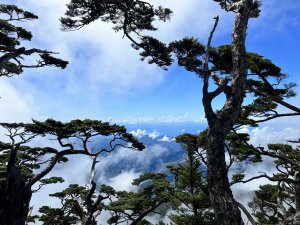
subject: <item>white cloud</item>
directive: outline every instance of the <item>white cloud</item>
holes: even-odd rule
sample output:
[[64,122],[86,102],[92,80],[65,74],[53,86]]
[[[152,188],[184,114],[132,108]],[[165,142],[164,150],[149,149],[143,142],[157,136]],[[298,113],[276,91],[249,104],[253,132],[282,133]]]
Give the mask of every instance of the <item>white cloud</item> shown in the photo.
[[110,178],[107,184],[108,185],[112,186],[115,190],[120,191],[137,191],[138,186],[133,186],[132,183],[134,179],[138,178],[141,174],[142,173],[135,172],[133,168],[132,170],[126,171],[124,171],[118,175],[112,178]]
[[36,107],[33,96],[28,93],[21,93],[11,84],[11,80],[6,79],[1,77],[0,82],[0,105],[1,109],[0,114],[0,121],[3,122],[25,122],[25,121],[29,122],[37,113],[38,108]]
[[160,136],[160,133],[156,130],[155,130],[148,135],[148,136],[154,140],[155,139]]
[[[158,137],[162,135],[156,130],[151,131],[153,132],[148,132],[145,130],[138,129],[135,131],[131,131],[130,133],[137,138],[139,138],[139,139],[145,136],[147,136],[152,139],[154,140],[158,138]],[[157,140],[159,141],[166,142],[170,142],[175,141],[175,138],[173,138],[165,135],[159,139]]]
[[148,146],[142,151],[134,151],[130,149],[125,148],[121,148],[117,151],[114,152],[103,158],[100,158],[100,161],[98,165],[100,173],[99,172],[100,178],[101,179],[103,178],[101,177],[106,177],[106,174],[107,168],[114,167],[118,165],[120,163],[126,163],[124,162],[130,163],[128,164],[134,163],[134,168],[138,168],[139,170],[143,170],[143,168],[147,168],[150,164],[152,162],[168,152],[167,148],[157,144],[149,146]]
[[138,129],[135,131],[131,131],[130,133],[135,137],[139,139],[145,136],[146,134],[147,136],[147,131],[145,130]]
[[160,141],[167,142],[171,142],[175,141],[175,138],[172,138],[165,135],[166,136],[164,136],[160,139],[158,140]]
[[[30,22],[23,24],[32,30],[34,36],[32,45],[45,49],[50,49],[54,51],[60,52],[60,57],[69,60],[70,64],[63,77],[59,77],[56,71],[52,70],[48,70],[46,76],[41,74],[46,72],[41,70],[30,71],[31,76],[38,82],[50,82],[55,86],[62,85],[66,94],[71,95],[79,94],[84,96],[91,91],[95,93],[110,91],[123,93],[128,91],[132,88],[142,90],[155,86],[163,82],[165,72],[153,65],[149,65],[139,60],[140,57],[136,51],[130,47],[130,42],[122,37],[121,33],[116,33],[111,29],[112,25],[97,21],[82,29],[75,32],[61,32],[59,29],[59,17],[63,16],[66,8],[65,4],[69,2],[68,0],[40,1],[29,0],[27,1],[19,1],[13,2],[35,13],[39,16],[39,20]],[[191,0],[185,1],[177,0],[169,1],[164,2],[163,4],[170,7],[174,12],[171,22],[160,24],[161,29],[153,34],[168,41],[183,37],[182,34],[188,35],[188,30],[192,34],[196,33],[206,38],[213,23],[213,18],[220,10],[218,5],[209,0],[201,1]],[[196,27],[191,21],[203,21],[203,23],[196,23]],[[7,0],[3,2],[11,3]],[[159,1],[151,1],[155,3]],[[26,78],[27,82],[31,82]]]
[[246,127],[241,130],[242,132],[246,132],[250,134],[250,143],[254,145],[255,146],[266,146],[267,144],[274,143],[287,143],[288,140],[297,140],[300,136],[300,131],[298,128],[294,128],[290,127],[278,129],[268,126],[261,126],[263,127],[259,127],[252,129],[246,128]]

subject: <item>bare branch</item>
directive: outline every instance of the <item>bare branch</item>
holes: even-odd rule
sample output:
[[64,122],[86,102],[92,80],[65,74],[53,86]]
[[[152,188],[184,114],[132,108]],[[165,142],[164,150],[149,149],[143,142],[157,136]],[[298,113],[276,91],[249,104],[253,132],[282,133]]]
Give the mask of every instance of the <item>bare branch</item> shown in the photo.
[[209,68],[209,62],[211,43],[212,39],[217,26],[219,21],[219,16],[218,16],[214,18],[215,20],[214,26],[210,34],[206,48],[206,53],[203,68],[203,74],[202,72],[203,78],[203,90],[202,88],[203,95],[202,100],[206,116],[208,120],[208,124],[211,120],[215,120],[218,118],[217,117],[212,108],[211,101],[212,103],[212,95],[211,97],[208,90],[209,84],[209,77],[210,73]]
[[258,224],[251,215],[245,207],[244,205],[237,201],[235,201],[238,206],[243,212],[246,216],[249,221],[252,225],[256,225]]

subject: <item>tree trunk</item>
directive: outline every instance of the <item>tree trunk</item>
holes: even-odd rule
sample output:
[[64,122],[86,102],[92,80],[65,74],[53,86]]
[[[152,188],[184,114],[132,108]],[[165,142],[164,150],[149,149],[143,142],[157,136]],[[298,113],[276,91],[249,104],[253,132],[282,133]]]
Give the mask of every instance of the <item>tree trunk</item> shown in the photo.
[[24,178],[21,173],[20,168],[14,166],[14,169],[10,171],[6,181],[2,182],[0,186],[0,217],[1,225],[24,225],[29,211],[29,205],[32,193],[31,189],[26,186]]
[[26,221],[29,210],[29,205],[32,195],[31,186],[27,185],[25,176],[22,174],[21,169],[17,164],[16,166],[17,158],[17,154],[19,147],[21,146],[17,145],[12,148],[7,166],[5,180],[0,181],[0,219],[1,225],[24,225]]
[[240,211],[236,204],[231,191],[230,186],[227,175],[227,167],[225,161],[225,156],[224,147],[226,134],[224,133],[222,128],[218,129],[209,129],[208,138],[207,158],[208,180],[209,189],[211,202],[214,209],[216,215],[216,219],[219,225],[239,225],[243,224]]
[[247,58],[245,45],[247,26],[251,13],[253,2],[252,0],[241,0],[234,2],[230,9],[236,11],[236,15],[232,37],[232,58],[233,62],[232,79],[230,89],[226,94],[226,101],[222,109],[217,113],[214,112],[211,105],[213,99],[208,91],[208,77],[204,78],[203,95],[203,103],[205,112],[209,127],[206,150],[207,150],[207,159],[208,181],[211,202],[214,209],[218,225],[244,225],[240,211],[233,197],[232,191],[231,191],[227,174],[227,168],[225,158],[225,141],[228,133],[232,128],[235,123],[241,108],[242,103],[245,95],[245,87],[247,76]]
[[295,199],[296,213],[299,214],[300,214],[300,173],[298,170],[295,175],[295,182],[294,186],[295,192]]

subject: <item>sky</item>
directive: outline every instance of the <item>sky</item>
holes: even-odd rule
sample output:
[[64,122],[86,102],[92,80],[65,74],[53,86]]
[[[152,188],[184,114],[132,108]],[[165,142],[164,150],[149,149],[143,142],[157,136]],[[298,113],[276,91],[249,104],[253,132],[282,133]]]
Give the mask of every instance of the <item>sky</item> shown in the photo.
[[[50,118],[64,121],[87,118],[139,124],[148,123],[197,122],[206,123],[201,102],[201,93],[202,83],[200,79],[174,64],[167,72],[139,60],[138,52],[130,47],[130,42],[112,30],[110,24],[96,22],[75,32],[60,32],[58,18],[63,16],[68,0],[4,0],[3,3],[15,4],[38,15],[39,20],[23,23],[33,34],[33,40],[26,45],[59,52],[59,57],[70,62],[65,71],[57,68],[44,68],[27,70],[20,76],[0,79],[0,121],[11,122],[18,121],[29,122],[32,118],[42,120]],[[289,81],[299,83],[300,53],[300,1],[294,0],[270,0],[264,0],[260,17],[249,22],[247,41],[247,50],[258,53],[270,59],[289,75]],[[150,0],[154,4],[161,4],[174,10],[170,21],[156,24],[159,30],[152,35],[168,43],[187,36],[196,37],[205,44],[214,22],[213,17],[220,14],[220,22],[213,39],[213,45],[230,44],[234,15],[221,10],[218,4],[210,0]],[[109,165],[116,164],[126,157],[137,163],[142,162],[146,165],[152,160],[157,160],[170,151],[159,143],[175,140],[171,134],[166,132],[157,131],[156,125],[144,127],[137,125],[130,128],[131,133],[140,138],[146,136],[157,139],[158,143],[147,147],[142,153],[136,154],[126,151],[120,154],[113,154],[100,162],[99,171],[104,171]],[[265,145],[271,142],[282,142],[291,138],[299,138],[300,119],[295,117],[273,121],[254,129],[244,128],[251,136],[251,142],[256,145]],[[82,158],[80,162],[76,159],[71,160],[67,168],[56,167],[51,175],[67,174],[65,186],[70,183],[83,183],[87,181],[88,173],[78,176],[91,162],[89,158]],[[131,181],[142,173],[134,169],[124,171],[115,177],[99,176],[99,180],[116,188],[132,190]],[[46,197],[47,193],[62,190],[60,185],[49,185],[48,189],[33,197],[33,204],[40,205],[46,201],[55,206],[54,200]],[[267,168],[251,166],[246,171],[250,174],[257,173]],[[257,188],[260,183],[251,183],[243,188],[247,191]],[[299,96],[289,101],[299,105]],[[176,127],[182,132],[187,131],[180,127]],[[298,86],[295,91],[300,92]],[[40,199],[47,199],[41,203]],[[217,101],[217,105],[222,103]]]
[[[4,3],[15,4],[38,15],[39,20],[23,23],[33,34],[32,42],[25,44],[29,46],[59,52],[59,57],[69,61],[68,69],[62,70],[55,68],[28,69],[20,76],[0,79],[1,110],[0,115],[2,121],[29,121],[33,118],[38,119],[53,118],[65,121],[77,118],[81,119],[88,118],[106,120],[134,122],[160,122],[205,121],[203,109],[201,103],[201,93],[202,81],[194,75],[175,65],[166,71],[139,60],[138,52],[130,47],[130,42],[111,29],[111,24],[96,22],[75,32],[60,32],[58,18],[63,16],[68,0],[35,0],[4,0]],[[282,68],[283,72],[289,74],[289,80],[295,82],[299,80],[298,74],[300,57],[298,53],[300,49],[298,41],[300,37],[300,2],[296,0],[286,0],[283,5],[281,0],[264,0],[261,16],[250,21],[247,38],[247,50],[256,52],[270,59]],[[186,36],[194,36],[205,44],[214,22],[213,17],[220,14],[220,22],[213,40],[213,45],[226,44],[230,43],[234,15],[221,10],[218,4],[210,0],[167,0],[163,1],[151,0],[152,4],[161,4],[174,10],[170,21],[156,24],[159,30],[153,33],[154,36],[166,42],[177,40]],[[290,101],[297,104],[299,97]]]

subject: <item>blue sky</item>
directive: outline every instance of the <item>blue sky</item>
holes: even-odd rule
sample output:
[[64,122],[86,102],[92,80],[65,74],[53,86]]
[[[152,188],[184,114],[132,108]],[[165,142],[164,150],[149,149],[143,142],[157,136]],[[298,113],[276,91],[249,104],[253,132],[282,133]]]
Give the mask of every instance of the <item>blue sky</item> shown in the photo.
[[[64,121],[77,118],[83,119],[88,118],[119,121],[145,122],[203,121],[204,119],[203,109],[201,105],[201,93],[202,81],[193,74],[188,73],[174,65],[168,71],[164,71],[157,67],[140,61],[138,52],[131,48],[128,40],[122,39],[122,35],[111,30],[111,25],[97,22],[76,32],[60,32],[58,18],[63,15],[68,0],[25,0],[5,0],[3,3],[16,4],[39,15],[39,20],[23,24],[32,31],[35,38],[27,45],[60,52],[60,57],[70,62],[68,69],[47,68],[28,70],[21,76],[7,79],[2,77],[0,81],[1,110],[0,115],[3,121],[28,121],[32,118],[41,119],[50,117]],[[261,17],[250,21],[247,39],[247,50],[257,52],[265,56],[281,67],[283,71],[290,75],[290,81],[298,83],[299,77],[300,4],[299,0],[287,0],[283,3],[279,0],[264,0]],[[159,31],[152,34],[166,42],[189,36],[193,36],[205,43],[214,21],[213,17],[220,14],[220,23],[213,40],[214,45],[230,43],[233,20],[233,14],[223,12],[217,4],[210,0],[163,0],[150,0],[155,4],[160,4],[170,7],[174,13],[170,22],[157,24]],[[299,97],[290,101],[294,103],[299,102]]]

